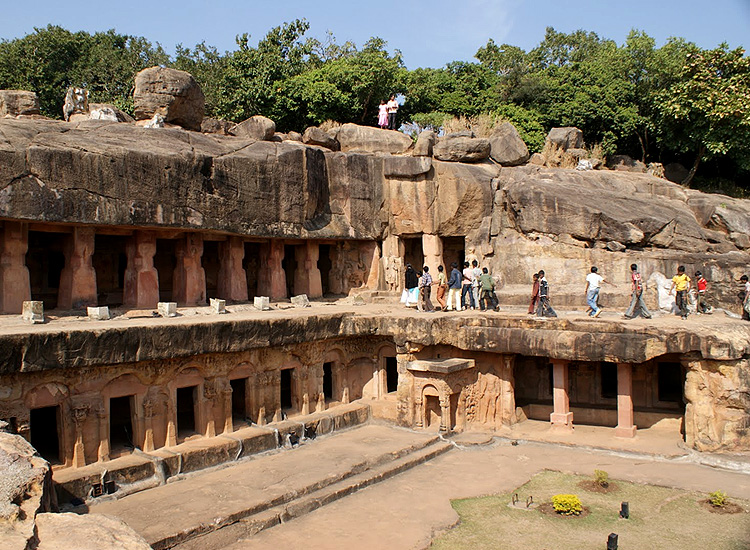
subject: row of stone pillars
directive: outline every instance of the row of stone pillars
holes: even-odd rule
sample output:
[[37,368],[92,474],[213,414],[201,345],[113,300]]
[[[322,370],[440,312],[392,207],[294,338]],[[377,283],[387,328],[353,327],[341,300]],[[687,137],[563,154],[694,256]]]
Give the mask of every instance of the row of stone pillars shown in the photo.
[[[58,294],[58,309],[76,309],[97,305],[97,282],[92,260],[94,251],[95,229],[88,227],[75,227],[64,245],[65,265],[61,273]],[[5,221],[0,236],[0,313],[21,313],[23,301],[31,300],[30,278],[25,258],[28,250],[28,223]],[[126,246],[127,264],[124,276],[123,305],[138,308],[155,308],[159,300],[159,276],[154,264],[157,236],[152,232],[138,230],[129,238]],[[173,299],[181,305],[201,305],[206,303],[206,277],[201,262],[203,251],[203,236],[199,233],[189,233],[178,241],[175,248],[176,260],[173,285]],[[218,298],[234,301],[246,301],[248,297],[246,273],[243,267],[245,251],[243,238],[231,236],[219,244]],[[258,293],[276,299],[287,297],[286,275],[282,265],[284,257],[284,241],[275,240],[261,244],[261,267],[258,283]],[[318,268],[319,243],[309,241],[294,248],[297,267],[294,276],[294,292],[300,294],[304,293],[313,298],[322,296],[321,274]]]
[[[553,411],[550,415],[550,421],[553,428],[567,430],[573,430],[573,414],[570,410],[569,399],[569,361],[553,359]],[[634,417],[632,393],[632,365],[628,363],[617,363],[617,383],[618,391],[617,404],[618,422],[614,432],[616,437],[634,437],[637,429],[634,423]]]

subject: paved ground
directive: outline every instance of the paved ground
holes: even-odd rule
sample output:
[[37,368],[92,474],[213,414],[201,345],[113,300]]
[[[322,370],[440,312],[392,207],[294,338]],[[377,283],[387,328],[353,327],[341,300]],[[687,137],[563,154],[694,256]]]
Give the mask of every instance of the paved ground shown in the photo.
[[328,505],[305,516],[262,532],[255,536],[229,546],[228,550],[242,550],[280,548],[304,548],[308,550],[327,550],[354,548],[391,550],[425,548],[434,535],[454,525],[459,518],[450,505],[450,499],[472,497],[508,491],[521,485],[535,473],[545,469],[592,475],[594,469],[605,469],[612,478],[706,492],[722,489],[732,496],[750,499],[750,475],[719,470],[704,466],[649,457],[619,457],[607,452],[593,451],[534,443],[515,446],[506,443],[488,447],[475,447],[452,451],[414,469]]

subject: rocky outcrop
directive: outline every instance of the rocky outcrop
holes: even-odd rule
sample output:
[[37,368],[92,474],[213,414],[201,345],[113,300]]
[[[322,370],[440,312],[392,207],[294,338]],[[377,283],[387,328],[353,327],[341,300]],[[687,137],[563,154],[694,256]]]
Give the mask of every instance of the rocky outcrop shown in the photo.
[[376,153],[402,154],[408,151],[412,145],[412,141],[410,137],[400,132],[392,130],[384,130],[374,127],[362,126],[349,123],[341,126],[338,131],[337,138],[342,152],[353,151]]
[[427,156],[429,157],[433,155],[433,149],[435,142],[436,144],[437,136],[433,130],[424,130],[419,135],[415,144],[413,152],[412,151],[413,156]]
[[104,120],[114,122],[132,123],[136,120],[128,114],[119,109],[113,105],[109,104],[95,103],[89,103],[89,120]]
[[85,88],[73,87],[69,87],[66,93],[63,109],[64,120],[69,121],[74,115],[81,115],[85,118],[88,118],[89,105],[88,104],[88,92]]
[[150,550],[151,546],[131,528],[120,519],[100,514],[80,515],[72,513],[39,514],[36,520],[39,542],[36,550],[56,550],[65,549],[88,550]]
[[580,129],[573,127],[563,127],[559,128],[552,128],[548,134],[545,142],[550,145],[566,151],[572,148],[584,148],[584,140],[582,131]]
[[199,85],[189,73],[169,68],[156,66],[142,70],[136,75],[134,95],[135,119],[138,121],[151,120],[156,113],[162,115],[166,123],[180,126],[190,130],[200,131],[201,125],[204,115],[205,99]]
[[515,127],[509,122],[504,122],[497,128],[493,132],[489,139],[491,148],[490,156],[496,162],[504,166],[515,166],[523,164],[529,159],[529,151]]
[[302,141],[304,144],[313,145],[324,147],[333,151],[337,151],[340,149],[340,145],[336,138],[333,137],[323,130],[317,127],[308,127],[305,131],[302,137]]
[[19,116],[38,115],[40,112],[39,102],[36,93],[30,91],[16,90],[0,90],[0,117],[12,117]]
[[230,135],[230,129],[234,126],[234,123],[224,120],[207,117],[203,119],[201,126],[201,132],[203,133],[225,135]]
[[613,170],[617,170],[638,173],[647,173],[647,166],[643,163],[632,158],[626,155],[613,155],[607,159],[607,167]]
[[424,156],[411,157],[394,156],[392,157],[385,157],[383,161],[384,167],[384,175],[388,177],[393,177],[408,178],[415,177],[428,172],[432,166],[432,158]]
[[489,140],[482,138],[476,138],[461,136],[447,136],[439,139],[433,150],[433,156],[439,160],[453,162],[471,163],[480,161],[489,158],[491,148]]
[[239,124],[233,126],[228,132],[232,135],[250,139],[271,141],[276,130],[276,124],[271,120],[263,116],[257,115],[247,119]]

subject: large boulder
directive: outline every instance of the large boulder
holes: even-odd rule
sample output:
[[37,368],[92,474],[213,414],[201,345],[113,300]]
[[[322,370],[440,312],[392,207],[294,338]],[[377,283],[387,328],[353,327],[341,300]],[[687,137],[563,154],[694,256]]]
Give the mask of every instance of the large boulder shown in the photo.
[[687,178],[689,174],[689,170],[679,163],[668,163],[664,168],[664,177],[668,180],[680,184]]
[[201,132],[204,133],[224,135],[230,135],[230,130],[235,124],[229,121],[207,117],[203,119],[201,126]]
[[424,130],[419,135],[412,153],[415,156],[422,156],[431,157],[433,154],[433,149],[437,138],[436,133],[432,130]]
[[488,139],[457,136],[457,137],[447,136],[440,139],[433,149],[433,156],[439,160],[453,162],[476,162],[489,158],[491,147]]
[[135,122],[133,117],[111,104],[97,103],[89,103],[89,118],[92,120],[107,120],[117,122],[131,123]]
[[309,145],[315,145],[327,148],[334,151],[338,151],[340,147],[339,143],[336,139],[320,128],[316,127],[308,127],[305,131],[302,137],[302,142]]
[[383,130],[378,128],[347,123],[341,126],[338,131],[337,139],[343,152],[356,150],[365,152],[399,154],[405,153],[412,145],[412,139],[407,135],[397,131],[391,130]]
[[608,158],[607,165],[610,169],[614,170],[641,173],[647,173],[647,166],[642,162],[638,161],[627,155],[613,155]]
[[546,139],[546,143],[561,149],[565,151],[571,148],[583,148],[585,144],[582,131],[575,127],[562,127],[551,129]]
[[259,115],[255,115],[233,126],[229,131],[230,134],[240,137],[266,141],[272,141],[276,130],[275,122],[266,117]]
[[0,90],[0,117],[26,115],[36,115],[40,114],[39,102],[36,93],[30,91],[16,90]]
[[509,122],[503,122],[500,126],[495,129],[489,139],[491,148],[490,156],[496,162],[504,166],[515,166],[523,164],[527,162],[529,158],[529,152],[527,146],[521,138],[516,128]]
[[189,73],[169,68],[156,66],[142,70],[136,75],[134,96],[135,114],[136,121],[151,120],[156,113],[163,116],[166,123],[177,125],[190,130],[200,131],[204,114],[205,102],[204,95],[199,85]]

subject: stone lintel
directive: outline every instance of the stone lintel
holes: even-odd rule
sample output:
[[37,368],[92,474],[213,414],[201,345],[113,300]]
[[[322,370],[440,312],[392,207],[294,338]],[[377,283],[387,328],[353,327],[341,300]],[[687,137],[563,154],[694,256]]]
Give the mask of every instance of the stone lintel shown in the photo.
[[436,359],[412,361],[407,364],[407,369],[411,371],[439,373],[440,374],[448,374],[459,371],[470,369],[475,367],[475,359],[451,358],[448,359]]

